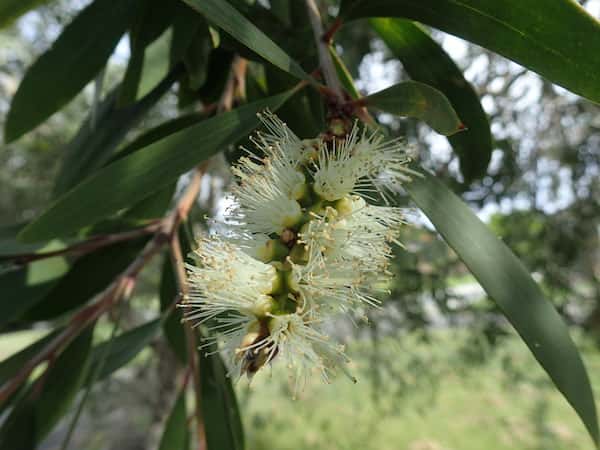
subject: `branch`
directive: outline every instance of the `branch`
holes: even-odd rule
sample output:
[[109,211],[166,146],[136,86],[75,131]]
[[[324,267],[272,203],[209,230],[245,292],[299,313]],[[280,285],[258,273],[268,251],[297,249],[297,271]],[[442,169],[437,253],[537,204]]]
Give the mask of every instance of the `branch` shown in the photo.
[[235,55],[223,92],[218,102],[217,110],[219,113],[231,110],[236,96],[236,90],[238,90],[241,94],[245,96],[245,74],[247,66],[247,60],[237,55]]
[[[197,351],[196,335],[189,322],[185,322],[184,325],[189,366],[192,373],[195,398],[195,413],[198,443],[198,449],[203,450],[207,449],[205,426],[202,407],[201,382],[201,377]],[[181,298],[187,299],[189,292],[189,287],[184,267],[183,257],[179,240],[178,232],[175,232],[170,244],[172,264],[175,273],[175,277],[181,294]]]
[[332,43],[333,37],[336,32],[340,29],[343,24],[343,20],[339,17],[338,16],[330,27],[322,36],[322,41],[329,45]]
[[104,235],[98,235],[58,250],[38,253],[33,252],[29,253],[13,254],[4,255],[0,256],[0,260],[10,260],[18,265],[24,265],[37,260],[43,259],[66,254],[71,254],[80,255],[92,252],[104,247],[120,242],[134,239],[149,234],[156,232],[161,226],[161,221],[157,220],[141,228],[123,232]]
[[324,79],[332,94],[339,102],[343,102],[344,98],[343,92],[333,62],[329,53],[329,42],[323,38],[330,39],[324,34],[320,12],[314,0],[305,0],[319,56],[320,68]]
[[46,345],[41,351],[23,365],[19,371],[0,388],[0,406],[4,404],[8,399],[29,376],[34,369],[41,363],[45,361],[51,361],[78,335],[90,324],[94,322],[105,310],[107,310],[120,295],[124,287],[121,283],[118,284],[114,282],[101,293],[94,297],[94,303],[77,313],[71,320],[67,328]]
[[1,407],[23,382],[27,380],[31,373],[40,363],[54,359],[64,348],[90,324],[124,298],[129,297],[135,285],[137,277],[142,269],[154,256],[160,252],[165,244],[170,242],[179,224],[186,218],[200,190],[202,169],[198,169],[192,179],[174,210],[161,220],[152,240],[147,244],[139,255],[111,284],[93,298],[90,305],[86,307],[73,316],[65,330],[58,335],[37,354],[24,364],[20,370],[0,387],[0,405]]
[[[186,347],[188,354],[189,369],[192,373],[195,398],[195,414],[197,430],[198,446],[198,450],[206,450],[207,446],[205,429],[202,406],[200,369],[196,347],[197,347],[195,334],[189,322],[185,322],[184,326],[186,341]],[[175,226],[170,242],[170,251],[172,264],[176,281],[180,292],[177,298],[186,300],[190,291],[184,266],[184,261],[177,230]],[[181,200],[178,207],[178,216],[180,221],[187,217],[197,195],[193,196],[188,196],[184,195]],[[196,170],[190,184],[193,185],[197,184],[199,189],[202,180],[202,176],[206,169],[207,163],[205,162]]]

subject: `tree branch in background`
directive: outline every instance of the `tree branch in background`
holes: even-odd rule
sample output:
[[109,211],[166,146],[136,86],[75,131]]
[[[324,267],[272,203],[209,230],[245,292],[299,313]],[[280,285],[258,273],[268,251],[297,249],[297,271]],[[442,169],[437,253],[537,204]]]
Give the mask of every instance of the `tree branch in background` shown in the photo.
[[149,234],[155,233],[161,226],[161,220],[156,220],[141,228],[124,232],[93,236],[88,239],[54,251],[35,253],[36,252],[17,254],[0,255],[0,260],[7,260],[12,262],[17,265],[25,265],[34,261],[67,254],[73,254],[79,256],[95,251],[99,249],[116,243],[131,240]]
[[33,370],[40,364],[46,361],[51,361],[77,336],[89,325],[123,299],[129,297],[136,283],[137,277],[141,271],[152,258],[163,249],[164,245],[170,242],[179,225],[187,216],[199,192],[201,183],[201,174],[196,172],[174,209],[159,222],[153,238],[145,247],[135,260],[107,287],[93,298],[91,304],[74,315],[66,329],[45,346],[41,351],[23,365],[17,373],[0,387],[0,405],[4,404],[20,385],[27,380]]
[[329,42],[323,39],[325,38],[320,12],[314,0],[306,0],[307,9],[318,52],[321,72],[327,86],[331,92],[331,95],[340,103],[344,101],[344,96],[333,62],[329,53]]
[[236,95],[237,94],[245,98],[245,74],[247,66],[247,60],[236,54],[233,60],[226,84],[217,106],[217,112],[231,111]]
[[[186,345],[188,356],[189,367],[192,373],[195,398],[195,408],[196,432],[198,443],[198,450],[206,450],[207,446],[206,441],[206,434],[202,406],[201,383],[201,377],[197,351],[197,342],[195,333],[190,322],[184,322]],[[183,299],[187,299],[189,292],[189,288],[185,271],[183,257],[177,231],[173,236],[170,245],[172,264],[174,270],[177,283]]]

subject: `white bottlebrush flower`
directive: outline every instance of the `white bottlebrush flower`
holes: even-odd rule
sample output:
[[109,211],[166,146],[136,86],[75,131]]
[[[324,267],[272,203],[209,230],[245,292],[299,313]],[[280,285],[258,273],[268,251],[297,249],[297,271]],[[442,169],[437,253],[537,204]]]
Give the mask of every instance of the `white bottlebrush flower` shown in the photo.
[[302,209],[296,199],[292,198],[282,189],[272,181],[273,177],[268,172],[249,175],[241,175],[240,170],[236,173],[240,178],[241,182],[234,190],[235,203],[230,213],[231,222],[243,227],[252,232],[262,234],[280,233],[285,229],[298,223],[302,216]]
[[220,239],[212,237],[199,239],[198,247],[192,255],[198,265],[187,264],[188,276],[190,287],[189,299],[183,305],[188,308],[186,318],[200,323],[213,318],[220,314],[233,312],[248,316],[265,314],[272,302],[270,294],[279,281],[276,269],[271,265],[265,264],[253,258],[235,246]]
[[277,147],[285,152],[283,157],[293,161],[301,161],[309,141],[302,140],[291,131],[282,120],[268,110],[258,114],[258,117],[268,133],[257,132],[255,137],[251,138],[252,142],[260,149],[264,151],[270,147]]
[[297,393],[304,385],[308,377],[313,371],[319,373],[324,381],[329,382],[331,377],[338,369],[345,370],[345,365],[350,361],[344,353],[343,346],[332,342],[329,337],[318,330],[314,319],[310,319],[311,315],[307,312],[303,316],[297,313],[273,316],[269,324],[270,338],[278,350],[278,355],[284,362],[290,371],[295,384],[294,392]]
[[263,365],[272,361],[276,358],[284,363],[290,371],[295,385],[294,392],[297,393],[304,384],[311,373],[315,372],[319,373],[324,381],[329,382],[331,377],[339,370],[346,372],[344,366],[349,361],[343,350],[343,346],[332,342],[328,336],[319,331],[317,321],[308,312],[271,315],[261,326],[257,323],[246,325],[247,332],[242,338],[238,332],[227,352],[235,354],[231,359],[234,363],[232,373],[238,376],[245,373],[250,377]]
[[339,369],[344,371],[347,359],[341,347],[330,341],[320,328],[322,323],[336,313],[362,313],[365,307],[378,305],[380,293],[385,292],[391,275],[387,269],[392,253],[392,244],[398,244],[400,228],[404,223],[401,208],[372,205],[368,202],[376,193],[386,200],[388,191],[395,191],[399,183],[407,181],[411,171],[406,168],[409,156],[404,145],[398,140],[385,142],[381,133],[368,134],[355,125],[345,139],[339,139],[327,134],[311,140],[301,140],[274,115],[267,113],[260,116],[266,131],[251,138],[257,150],[256,154],[249,151],[233,169],[238,182],[233,189],[232,207],[225,216],[225,224],[229,226],[225,239],[202,238],[195,256],[197,264],[188,266],[191,293],[185,306],[189,308],[186,319],[209,325],[213,335],[210,345],[217,341],[228,360],[231,376],[253,375],[265,364],[280,360],[291,370],[298,391],[311,372],[319,372],[326,382]]
[[346,138],[340,141],[333,141],[328,150],[322,141],[318,157],[312,168],[315,192],[328,201],[335,201],[352,194],[358,194],[370,198],[373,193],[377,193],[386,201],[388,192],[395,192],[402,183],[410,180],[410,175],[415,173],[406,167],[411,158],[411,152],[401,139],[397,139],[386,141],[381,133],[376,131],[370,134],[364,129],[361,133],[356,122]]
[[306,305],[306,308],[318,314],[329,314],[333,312],[351,312],[364,306],[378,306],[380,302],[376,295],[386,292],[387,282],[391,274],[377,266],[370,266],[356,258],[346,260],[330,261],[319,256],[317,250],[312,250],[309,255],[307,264],[293,264],[289,285],[291,289],[299,294],[301,302]]
[[362,164],[360,160],[354,157],[354,152],[358,139],[358,128],[355,126],[347,137],[342,140],[333,140],[328,149],[328,143],[320,141],[318,151],[318,158],[312,165],[314,184],[314,189],[317,194],[326,200],[333,201],[343,198],[356,190],[358,181],[368,173],[368,167]]
[[287,126],[272,114],[266,113],[260,116],[269,133],[259,133],[251,140],[263,156],[257,156],[249,151],[232,169],[238,180],[233,192],[235,204],[232,210],[232,218],[252,232],[265,234],[280,233],[286,228],[294,226],[302,217],[301,207],[297,200],[306,194],[306,181],[301,166],[304,144]]
[[392,256],[391,243],[399,244],[398,239],[401,225],[405,223],[403,219],[403,213],[401,208],[375,206],[366,204],[364,199],[358,196],[350,196],[337,201],[336,207],[327,207],[322,215],[314,214],[311,221],[307,223],[299,234],[299,242],[305,245],[309,252],[316,247],[320,251],[315,253],[316,258],[327,259],[334,261],[344,260],[349,261],[356,259],[364,261],[370,261],[370,266],[386,267],[388,259]]

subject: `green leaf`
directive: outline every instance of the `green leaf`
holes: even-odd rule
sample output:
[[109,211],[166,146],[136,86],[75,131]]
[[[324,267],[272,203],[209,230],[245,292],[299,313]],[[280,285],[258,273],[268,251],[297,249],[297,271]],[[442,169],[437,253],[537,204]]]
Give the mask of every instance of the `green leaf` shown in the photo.
[[41,123],[71,100],[101,69],[126,29],[137,6],[138,0],[124,0],[117,2],[110,0],[96,0],[82,11],[64,30],[48,51],[41,55],[27,71],[13,99],[5,122],[5,140],[8,142],[18,138]]
[[[129,32],[129,45],[131,53],[119,95],[119,106],[128,105],[144,94],[138,91],[140,86],[144,81],[143,73],[148,71],[148,54],[152,52],[149,48],[157,39],[163,39],[166,30],[171,25],[180,2],[172,0],[146,0],[138,14]],[[170,60],[165,59],[165,61],[160,61],[162,70],[166,71],[174,64],[169,64]],[[146,82],[147,87],[150,84]]]
[[207,118],[205,113],[192,112],[164,122],[157,126],[146,131],[138,136],[115,154],[110,162],[113,162],[124,157],[172,134],[196,124]]
[[198,351],[201,377],[202,406],[205,424],[207,444],[207,450],[218,450],[222,449],[237,450],[244,450],[243,430],[236,398],[232,387],[230,378],[226,376],[226,368],[221,358],[214,348],[209,348]]
[[485,174],[491,157],[492,147],[492,139],[488,119],[472,86],[464,77],[461,71],[447,53],[417,24],[408,20],[379,18],[370,20],[371,25],[390,49],[393,55],[400,59],[405,70],[412,79],[425,83],[441,91],[448,99],[466,127],[465,131],[447,138],[458,156],[463,177],[467,183]]
[[11,414],[0,430],[0,450],[35,450],[36,446],[35,412],[33,402],[28,402],[19,407],[18,415]]
[[131,241],[117,243],[85,255],[74,262],[70,270],[54,285],[43,299],[32,307],[24,314],[23,319],[29,321],[49,320],[84,304],[104,288],[120,273],[126,268],[142,249],[148,238],[145,237]]
[[57,256],[33,262],[23,267],[0,274],[0,292],[2,292],[2,300],[0,304],[0,328],[14,320],[19,318],[27,311],[42,300],[47,294],[68,271],[69,265],[63,257]]
[[189,87],[194,90],[201,88],[206,81],[208,72],[208,65],[210,54],[213,48],[209,29],[207,25],[203,25],[198,28],[196,33],[186,51],[183,60],[186,67],[186,71],[189,79]]
[[490,231],[461,200],[432,175],[426,173],[423,178],[416,177],[404,187],[417,205],[426,215],[446,241],[455,251],[489,295],[497,304],[522,338],[557,387],[578,414],[596,443],[599,437],[594,397],[585,367],[563,321],[551,303],[546,300],[526,269],[505,244]]
[[138,12],[129,32],[129,37],[131,54],[120,91],[119,100],[119,105],[123,106],[134,101],[143,94],[138,95],[139,86],[142,79],[143,70],[145,63],[145,57],[146,49],[157,39],[163,34],[173,21],[176,9],[179,4],[172,1],[158,0],[146,0]]
[[403,17],[418,21],[463,38],[505,56],[538,73],[553,82],[594,101],[600,102],[600,58],[597,53],[600,46],[600,23],[573,0],[555,0],[542,3],[537,0],[498,0],[492,1],[470,0],[344,0],[339,14],[349,20],[364,17]]
[[36,401],[36,426],[38,441],[49,432],[58,421],[68,410],[69,406],[74,399],[87,373],[94,328],[94,324],[87,328],[63,351],[44,377],[39,380],[44,385],[40,396]]
[[183,0],[190,6],[202,14],[211,22],[215,24],[251,50],[258,54],[277,67],[301,79],[305,79],[309,76],[299,65],[265,34],[248,20],[225,0]]
[[292,12],[291,9],[290,0],[271,0],[270,2],[271,10],[279,19],[283,23],[287,26],[291,26],[291,16]]
[[333,45],[330,45],[329,49],[338,77],[345,91],[349,94],[352,99],[358,99],[361,97],[360,93],[356,87],[353,79],[350,73],[345,64],[338,54]]
[[205,26],[205,20],[184,3],[178,0],[175,6],[176,10],[174,14],[173,25],[173,30],[170,53],[169,59],[172,65],[182,60],[188,49],[192,41],[202,26]]
[[122,107],[117,107],[117,98],[121,88],[117,88],[104,99],[94,115],[90,114],[83,123],[77,134],[67,146],[65,150],[64,161],[55,186],[55,194],[61,194],[66,192],[84,178],[102,166],[108,159],[127,134],[148,112],[162,97],[170,88],[176,80],[180,69],[173,69],[152,91],[135,103]]
[[187,423],[186,403],[185,394],[185,389],[183,389],[178,396],[166,422],[159,446],[159,450],[187,450],[189,447],[189,431]]
[[18,371],[23,365],[26,362],[34,356],[52,340],[56,336],[63,330],[61,329],[57,329],[47,334],[18,352],[0,362],[0,386],[2,385]]
[[213,102],[218,102],[225,86],[229,74],[231,70],[231,66],[235,53],[220,46],[212,51],[209,58],[207,76],[206,80],[202,87],[198,91],[194,91],[185,83],[180,83],[179,90],[179,109],[192,105],[194,101],[200,101],[204,104],[209,104]]
[[[93,349],[91,359],[91,367],[87,374],[92,374],[96,372],[96,367],[100,365],[100,370],[97,375],[95,381],[101,380],[107,377],[125,365],[130,361],[157,336],[161,323],[160,319],[155,319],[123,333],[118,336],[113,338],[112,342],[108,340],[97,345]],[[105,349],[108,345],[108,352],[105,356]]]
[[134,205],[123,214],[122,218],[126,220],[132,220],[136,222],[146,222],[164,217],[166,211],[171,204],[176,190],[176,183],[170,184],[160,190],[153,193]]
[[[0,450],[17,450],[34,449],[36,444],[42,440],[67,411],[83,382],[87,371],[94,326],[90,326],[71,342],[68,346],[49,367],[44,375],[38,378],[16,405],[0,429]],[[23,433],[29,434],[24,437]]]
[[169,28],[157,39],[144,50],[144,60],[136,99],[147,95],[158,86],[165,77],[167,77],[170,69],[170,62],[169,57],[171,48],[172,30]]
[[56,240],[26,244],[17,240],[16,236],[25,225],[25,223],[0,227],[0,260],[11,260],[18,255],[31,253],[40,254],[57,251],[62,249],[76,242],[77,241],[70,241]]
[[460,120],[448,99],[438,90],[425,84],[414,81],[410,81],[397,84],[361,99],[367,106],[402,116],[415,117],[421,119],[439,133],[447,136],[458,132],[463,128]]
[[[187,353],[186,338],[184,328],[181,322],[182,318],[182,313],[181,308],[174,308],[165,319],[163,325],[163,330],[168,343],[171,348],[182,364],[187,365]],[[171,308],[178,294],[178,290],[172,265],[169,255],[166,255],[163,265],[160,283],[160,296],[161,312],[165,312],[167,309]]]
[[61,250],[66,246],[66,242],[55,240],[34,245],[20,243],[16,239],[16,235],[23,225],[19,224],[11,226],[0,227],[0,292],[2,292],[2,299],[0,303],[0,329],[12,322],[19,319],[31,308],[40,303],[43,299],[69,270],[69,264],[63,256],[57,256],[38,260],[25,265],[13,265],[12,261],[15,256],[23,254],[42,254]]
[[191,169],[201,162],[247,134],[258,125],[256,113],[267,108],[275,110],[294,93],[286,92],[233,110],[184,129],[158,141],[143,149],[119,160],[97,172],[60,198],[40,217],[26,226],[18,237],[26,241],[46,240],[48,236],[64,236],[72,233],[126,207],[173,182],[182,174]]
[[48,0],[2,0],[0,3],[0,28],[2,28],[11,25],[13,21],[28,11],[44,3],[48,2]]

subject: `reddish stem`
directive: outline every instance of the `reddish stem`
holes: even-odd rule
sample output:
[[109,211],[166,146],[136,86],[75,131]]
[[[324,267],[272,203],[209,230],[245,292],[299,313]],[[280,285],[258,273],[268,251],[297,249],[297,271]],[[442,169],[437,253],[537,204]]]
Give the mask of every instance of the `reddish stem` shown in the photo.
[[161,220],[152,240],[147,244],[135,260],[108,286],[101,292],[95,296],[90,305],[82,309],[72,317],[66,329],[53,339],[38,353],[23,365],[20,370],[0,387],[0,406],[4,404],[20,385],[27,380],[33,370],[42,362],[51,360],[62,351],[77,336],[90,324],[123,298],[128,298],[134,287],[138,274],[149,261],[162,250],[163,245],[170,242],[180,222],[186,218],[198,194],[200,188],[203,169],[199,169],[194,175],[175,209]]
[[321,40],[328,45],[332,43],[333,37],[338,30],[340,29],[343,24],[343,20],[339,17],[338,16],[326,32],[322,35]]
[[161,220],[156,220],[142,228],[118,233],[94,236],[86,240],[58,250],[38,253],[9,254],[0,256],[1,260],[12,260],[15,264],[22,265],[38,260],[66,254],[73,254],[80,255],[92,252],[104,247],[120,242],[134,239],[149,234],[153,233],[160,228]]

